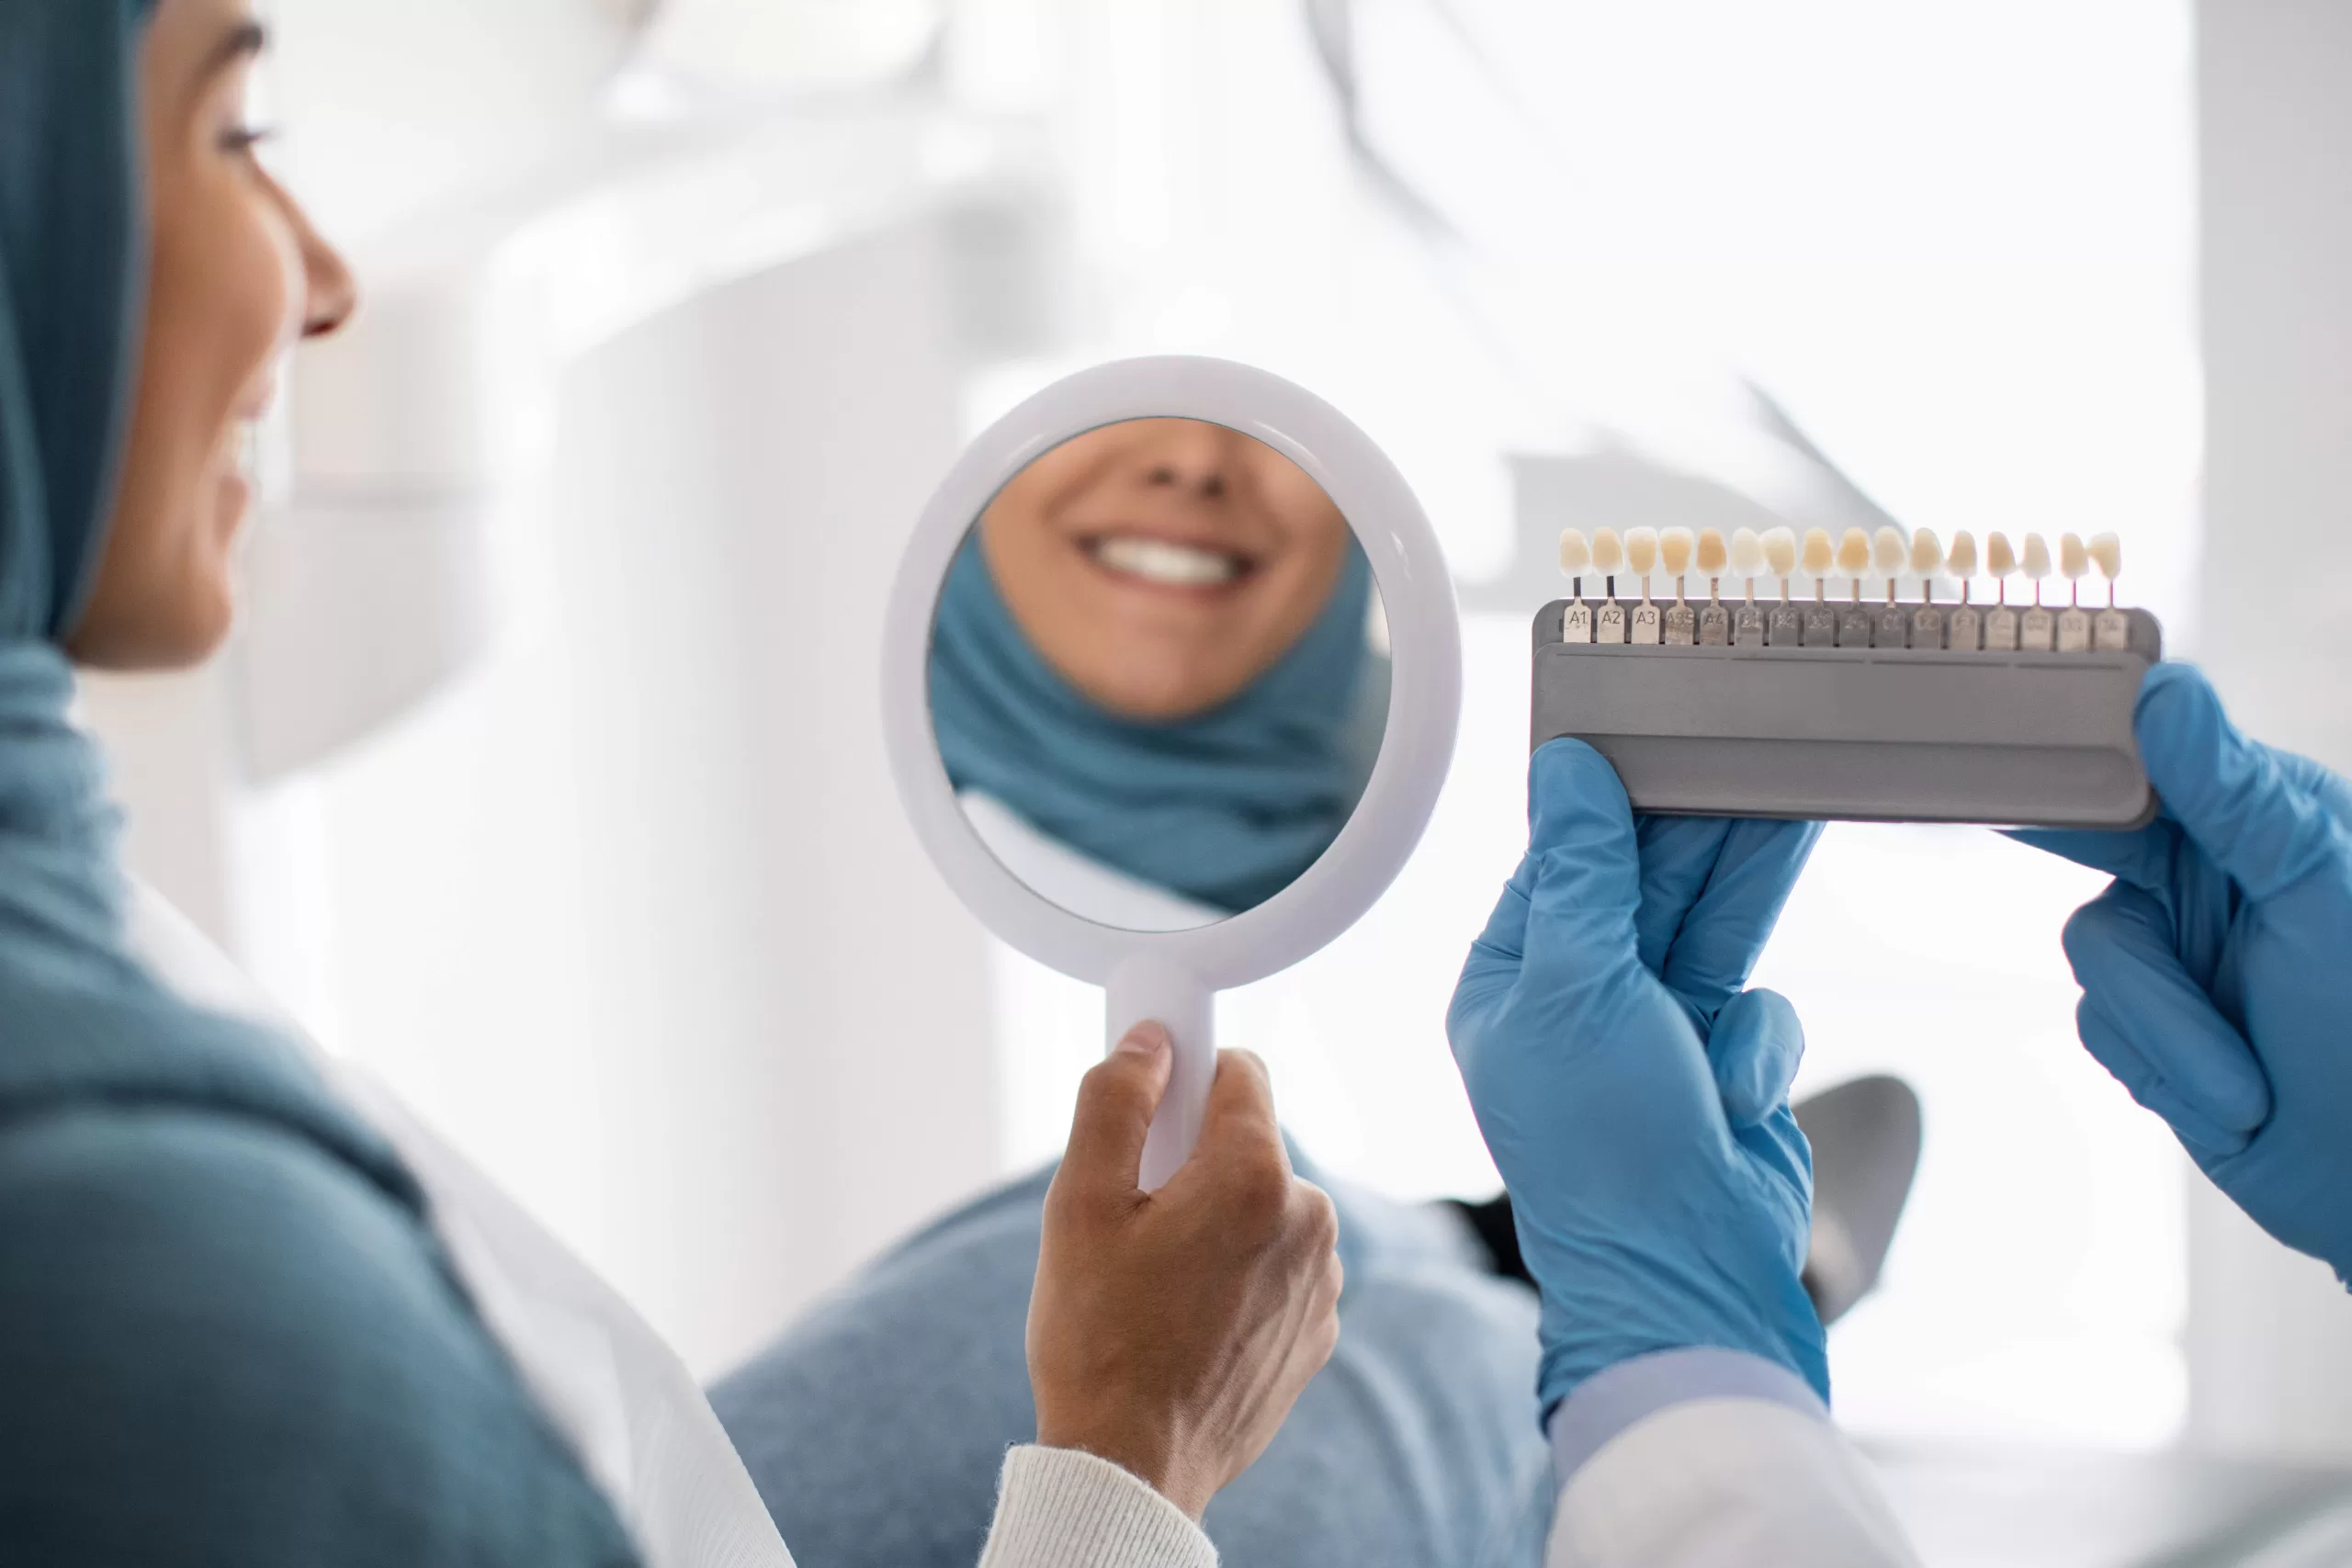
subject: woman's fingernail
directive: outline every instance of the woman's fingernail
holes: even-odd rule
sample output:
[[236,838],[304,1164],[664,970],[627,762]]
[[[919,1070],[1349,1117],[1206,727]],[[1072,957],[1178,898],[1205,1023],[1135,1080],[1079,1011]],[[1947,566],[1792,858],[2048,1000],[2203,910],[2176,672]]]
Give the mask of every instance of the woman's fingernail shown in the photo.
[[1170,1047],[1170,1038],[1165,1027],[1157,1021],[1148,1021],[1132,1027],[1116,1044],[1115,1051],[1122,1054],[1155,1055]]

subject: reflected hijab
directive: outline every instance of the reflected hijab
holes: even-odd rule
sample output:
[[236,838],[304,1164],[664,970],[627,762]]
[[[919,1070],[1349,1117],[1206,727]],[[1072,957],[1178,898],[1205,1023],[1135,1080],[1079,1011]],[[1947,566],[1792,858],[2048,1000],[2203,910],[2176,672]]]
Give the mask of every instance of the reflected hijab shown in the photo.
[[1330,845],[1361,795],[1385,717],[1385,683],[1370,678],[1366,631],[1371,586],[1370,566],[1353,538],[1329,603],[1297,642],[1243,692],[1216,708],[1187,719],[1143,723],[1109,715],[1076,690],[1039,656],[1005,605],[974,533],[957,554],[941,595],[929,662],[929,701],[946,771],[956,790],[988,794],[1046,834],[1115,870],[1226,912],[1250,908],[1287,886]]
[[79,617],[98,563],[135,375],[143,295],[144,224],[134,141],[135,50],[148,7],[132,0],[0,0],[0,1123],[68,1102],[172,1101],[232,1109],[290,1124],[366,1172],[385,1192],[413,1206],[422,1201],[385,1145],[336,1105],[290,1045],[250,1026],[187,1006],[145,970],[125,942],[125,889],[116,861],[117,821],[95,745],[68,720],[74,676],[59,642]]

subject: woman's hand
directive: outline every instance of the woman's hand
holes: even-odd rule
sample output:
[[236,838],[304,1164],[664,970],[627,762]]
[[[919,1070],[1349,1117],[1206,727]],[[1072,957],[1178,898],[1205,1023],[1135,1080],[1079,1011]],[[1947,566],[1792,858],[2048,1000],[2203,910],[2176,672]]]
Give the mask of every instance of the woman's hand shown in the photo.
[[1164,1028],[1140,1024],[1083,1080],[1069,1148],[1045,1201],[1042,1248],[1026,1334],[1040,1444],[1084,1450],[1126,1468],[1198,1520],[1211,1496],[1256,1460],[1337,1343],[1340,1278],[1335,1211],[1328,1194],[1294,1175],[1282,1142],[1263,1064],[1249,1053],[1221,1052],[1199,1142],[1189,1162],[1156,1192],[1139,1191],[1136,1176],[1147,1131],[1169,1079],[1172,1052]]

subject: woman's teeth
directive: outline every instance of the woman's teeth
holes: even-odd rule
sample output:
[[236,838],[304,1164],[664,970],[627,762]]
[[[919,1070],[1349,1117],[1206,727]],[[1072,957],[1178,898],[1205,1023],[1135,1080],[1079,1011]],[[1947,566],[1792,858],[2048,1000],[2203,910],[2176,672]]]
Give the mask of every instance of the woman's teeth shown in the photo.
[[1108,537],[1096,541],[1091,551],[1099,563],[1111,570],[1155,584],[1182,587],[1217,586],[1230,581],[1241,574],[1247,562],[1231,554],[1169,541],[1131,536]]

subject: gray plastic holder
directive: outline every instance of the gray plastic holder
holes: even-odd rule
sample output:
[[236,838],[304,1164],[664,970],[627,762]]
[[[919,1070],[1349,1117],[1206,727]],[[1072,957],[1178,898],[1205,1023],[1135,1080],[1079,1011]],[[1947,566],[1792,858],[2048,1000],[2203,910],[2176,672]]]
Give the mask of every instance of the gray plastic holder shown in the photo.
[[1996,651],[1884,647],[1692,646],[1562,643],[1563,599],[1545,605],[1534,618],[1531,749],[1563,736],[1588,741],[1611,761],[1636,810],[1664,814],[2111,829],[2143,826],[2158,805],[2139,757],[2132,726],[2142,677],[2162,656],[2161,625],[2147,612],[2130,609],[2127,648],[2113,651]]

